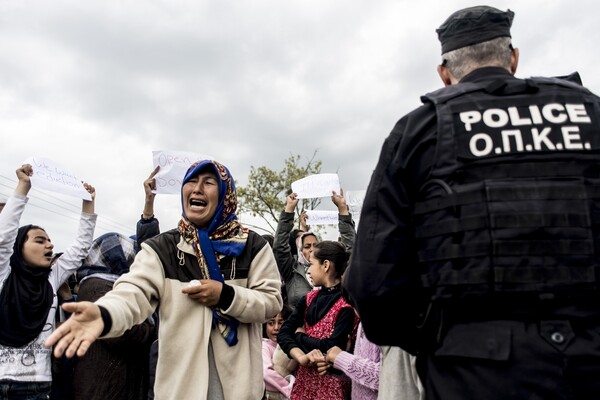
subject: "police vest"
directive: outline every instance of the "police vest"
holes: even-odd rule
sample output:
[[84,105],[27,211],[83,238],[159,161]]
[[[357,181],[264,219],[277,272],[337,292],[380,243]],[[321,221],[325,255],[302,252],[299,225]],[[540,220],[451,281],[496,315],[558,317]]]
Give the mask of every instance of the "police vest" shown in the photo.
[[421,190],[413,213],[423,287],[431,291],[433,299],[457,299],[506,293],[594,294],[598,291],[600,236],[600,99],[581,86],[560,79],[542,78],[520,80],[513,79],[482,83],[464,83],[450,86],[424,96],[421,100],[435,104],[438,124],[438,140],[431,175]]

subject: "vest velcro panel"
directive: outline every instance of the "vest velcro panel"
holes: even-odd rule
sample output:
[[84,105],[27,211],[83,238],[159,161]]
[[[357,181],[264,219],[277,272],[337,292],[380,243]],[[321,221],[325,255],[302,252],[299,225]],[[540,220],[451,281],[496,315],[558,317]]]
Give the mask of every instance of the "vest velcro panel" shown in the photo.
[[427,268],[422,275],[423,286],[435,289],[436,297],[456,297],[458,292],[464,294],[516,291],[559,291],[570,287],[595,286],[596,282],[593,226],[599,218],[590,212],[590,203],[584,179],[565,178],[560,180],[526,179],[485,180],[477,185],[467,186],[468,191],[434,197],[415,205],[415,234],[420,244],[419,261]]

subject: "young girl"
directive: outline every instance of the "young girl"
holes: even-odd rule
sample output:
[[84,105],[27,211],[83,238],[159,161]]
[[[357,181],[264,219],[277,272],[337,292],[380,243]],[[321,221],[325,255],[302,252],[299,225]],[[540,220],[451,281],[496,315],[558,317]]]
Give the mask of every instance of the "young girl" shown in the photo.
[[[305,294],[311,290],[313,286],[307,275],[311,252],[315,243],[319,241],[315,233],[308,231],[306,224],[306,211],[301,215],[300,219],[307,231],[301,231],[296,240],[297,254],[290,254],[289,236],[292,230],[295,212],[299,199],[297,193],[291,193],[286,198],[285,207],[280,216],[274,240],[273,250],[284,285],[287,304],[293,309]],[[331,200],[336,205],[338,212],[340,241],[349,249],[351,249],[356,235],[355,225],[342,189],[340,189],[340,193],[332,192]]]
[[94,211],[95,189],[86,183],[84,187],[92,197],[91,201],[84,200],[77,238],[73,246],[69,248],[53,263],[53,246],[47,233],[39,226],[31,225],[19,227],[19,221],[28,200],[27,195],[31,187],[32,165],[26,164],[16,170],[18,183],[13,196],[9,198],[0,216],[0,400],[47,399],[51,390],[51,349],[44,348],[44,342],[54,330],[57,305],[57,290],[81,264],[86,256],[92,241],[96,218]]
[[263,372],[266,390],[266,399],[273,400],[280,400],[289,399],[294,380],[293,372],[298,364],[294,360],[290,359],[284,354],[285,359],[274,359],[278,349],[277,338],[280,329],[285,319],[289,316],[291,309],[288,305],[284,304],[282,311],[272,318],[268,320],[263,326],[263,340],[262,344]]
[[346,348],[358,323],[353,307],[342,297],[341,286],[341,277],[347,266],[349,255],[341,243],[334,241],[322,241],[314,245],[310,258],[309,276],[316,289],[309,291],[298,303],[291,315],[283,324],[278,335],[278,342],[283,350],[299,363],[291,395],[291,400],[342,400],[350,398],[351,380],[339,371],[332,369],[325,375],[319,375],[316,363],[325,360],[324,354],[332,347]]

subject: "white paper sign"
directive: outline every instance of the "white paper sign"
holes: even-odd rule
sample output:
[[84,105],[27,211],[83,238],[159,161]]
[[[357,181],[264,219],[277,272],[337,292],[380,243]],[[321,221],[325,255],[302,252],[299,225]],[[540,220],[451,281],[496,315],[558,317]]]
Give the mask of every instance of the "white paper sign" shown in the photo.
[[314,174],[293,182],[291,186],[293,192],[297,194],[299,199],[308,198],[331,197],[333,191],[339,194],[340,192],[340,184],[338,175],[333,173],[325,173],[323,174]]
[[339,223],[338,211],[320,210],[307,210],[307,220],[306,222],[308,226],[315,225],[333,225]]
[[355,190],[353,191],[345,191],[344,196],[354,219],[359,218],[366,192],[366,190]]
[[31,185],[37,189],[43,189],[68,195],[87,200],[92,200],[91,196],[84,187],[80,179],[72,172],[58,163],[47,158],[36,156],[32,156],[23,162],[23,164],[31,164],[33,169],[33,174],[31,177]]
[[164,150],[153,151],[153,167],[160,165],[160,169],[155,176],[156,184],[156,188],[155,193],[160,194],[180,194],[183,179],[189,167],[194,163],[201,160],[214,160],[214,156],[189,152]]

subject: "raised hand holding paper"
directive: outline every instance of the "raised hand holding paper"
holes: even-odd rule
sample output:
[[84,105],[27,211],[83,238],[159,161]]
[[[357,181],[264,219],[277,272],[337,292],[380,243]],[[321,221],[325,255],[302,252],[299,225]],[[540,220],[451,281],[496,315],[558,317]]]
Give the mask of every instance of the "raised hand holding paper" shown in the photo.
[[333,191],[340,194],[340,184],[338,175],[334,173],[325,173],[323,174],[317,174],[311,175],[296,181],[291,184],[292,191],[297,194],[297,198],[301,199],[304,198],[308,198],[331,197]]

